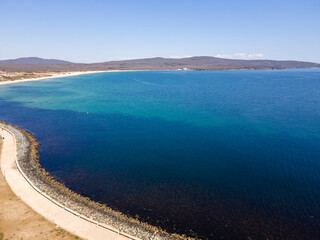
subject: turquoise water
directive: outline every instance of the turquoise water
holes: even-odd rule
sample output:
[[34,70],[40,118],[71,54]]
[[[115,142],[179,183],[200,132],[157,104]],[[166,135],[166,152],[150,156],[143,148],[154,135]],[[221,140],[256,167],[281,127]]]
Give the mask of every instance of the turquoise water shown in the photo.
[[41,143],[40,151],[41,163],[52,175],[75,191],[139,219],[161,227],[173,232],[211,239],[302,239],[320,239],[320,227],[320,70],[307,70],[255,71],[174,71],[101,73],[0,86],[0,119],[18,125],[32,132]]

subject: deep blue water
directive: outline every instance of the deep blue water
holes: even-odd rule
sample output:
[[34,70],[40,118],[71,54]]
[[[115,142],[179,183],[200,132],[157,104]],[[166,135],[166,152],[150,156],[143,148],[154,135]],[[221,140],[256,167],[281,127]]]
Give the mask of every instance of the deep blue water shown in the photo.
[[132,216],[174,232],[211,239],[320,239],[320,70],[307,70],[255,71],[174,71],[101,73],[0,86],[0,119],[20,126],[32,132],[40,142],[41,165],[60,181],[73,190]]

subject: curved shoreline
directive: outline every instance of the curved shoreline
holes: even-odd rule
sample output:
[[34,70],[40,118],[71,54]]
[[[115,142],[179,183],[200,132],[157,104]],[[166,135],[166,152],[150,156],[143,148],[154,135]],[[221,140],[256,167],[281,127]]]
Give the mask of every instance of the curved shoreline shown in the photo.
[[[126,216],[120,212],[115,211],[101,204],[92,201],[72,191],[62,184],[53,179],[41,166],[39,162],[39,155],[37,149],[39,144],[31,134],[24,130],[7,123],[0,121],[0,128],[4,128],[7,132],[11,134],[15,142],[15,154],[16,170],[24,180],[25,184],[27,184],[40,194],[45,198],[48,203],[49,199],[56,207],[74,217],[95,226],[95,228],[100,228],[109,231],[109,234],[114,235],[119,239],[168,239],[172,240],[179,239],[186,239],[179,235],[175,234],[170,234],[158,228]],[[78,236],[89,239],[98,239],[97,237],[83,236],[76,232],[69,230],[70,226],[66,226],[62,223],[60,227]],[[43,216],[49,220],[59,225],[57,221],[47,216]],[[8,169],[2,169],[3,172],[7,172]],[[12,189],[10,181],[7,181]],[[4,166],[1,160],[1,166]],[[17,182],[17,179],[12,180]],[[29,206],[31,205],[25,201]],[[108,235],[102,235],[106,237]],[[18,195],[17,192],[13,191]]]
[[[83,71],[71,72],[67,72],[57,73],[51,76],[40,77],[34,78],[22,79],[18,80],[14,80],[10,81],[10,80],[0,82],[0,86],[3,85],[5,85],[17,83],[29,82],[42,80],[49,79],[61,78],[75,76],[89,74],[97,73],[116,72],[125,72],[126,70],[107,70],[103,71]],[[131,71],[132,70],[128,70],[129,71]]]

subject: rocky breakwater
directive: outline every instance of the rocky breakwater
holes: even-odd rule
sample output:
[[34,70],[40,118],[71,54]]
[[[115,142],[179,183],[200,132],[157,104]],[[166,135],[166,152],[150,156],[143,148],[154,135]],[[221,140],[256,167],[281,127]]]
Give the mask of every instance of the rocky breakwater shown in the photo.
[[148,240],[152,239],[159,240],[173,240],[192,239],[176,234],[171,234],[166,232],[159,228],[129,217],[102,204],[90,200],[72,191],[62,184],[54,179],[49,173],[42,168],[39,162],[39,155],[38,150],[39,144],[34,136],[25,130],[2,121],[0,121],[0,128],[4,128],[13,134],[16,140],[17,150],[16,154],[17,158],[17,162],[21,170],[26,177],[41,193],[46,195],[50,199],[59,203],[62,207],[72,211],[89,220],[96,222],[102,226],[111,230],[118,232],[134,239],[142,239]]

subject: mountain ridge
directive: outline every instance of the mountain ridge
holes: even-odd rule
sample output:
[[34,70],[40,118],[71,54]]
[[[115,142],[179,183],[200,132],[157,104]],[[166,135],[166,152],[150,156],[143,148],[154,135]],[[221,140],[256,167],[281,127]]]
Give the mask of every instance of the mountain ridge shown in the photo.
[[166,58],[160,57],[148,58],[125,60],[109,61],[97,63],[77,63],[55,59],[45,59],[37,57],[27,57],[15,59],[4,60],[0,60],[0,68],[9,71],[73,71],[118,70],[175,70],[179,69],[202,70],[243,70],[248,69],[252,70],[267,69],[281,69],[304,68],[320,68],[320,64],[318,63],[290,60],[266,60],[262,59],[256,60],[232,59],[228,59],[205,56],[194,56],[196,57],[178,58]]
[[68,61],[63,60],[53,59],[47,59],[36,57],[20,57],[22,58],[4,60],[0,60],[0,64],[3,63],[8,63],[25,64],[68,64],[73,63]]

